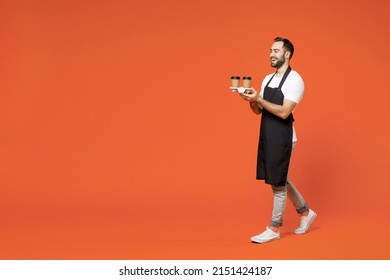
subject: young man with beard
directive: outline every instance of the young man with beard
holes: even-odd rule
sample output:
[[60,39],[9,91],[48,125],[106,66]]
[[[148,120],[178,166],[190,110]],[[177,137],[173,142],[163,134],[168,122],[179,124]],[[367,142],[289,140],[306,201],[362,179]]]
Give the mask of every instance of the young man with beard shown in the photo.
[[271,222],[264,232],[251,238],[254,243],[264,243],[280,238],[279,227],[283,225],[283,218],[286,206],[287,198],[291,200],[296,210],[300,216],[300,226],[293,232],[300,234],[306,233],[311,224],[317,216],[315,212],[309,208],[304,199],[298,190],[287,176],[289,168],[290,158],[292,151],[296,144],[297,140],[295,131],[293,124],[294,119],[292,114],[297,104],[302,100],[304,89],[304,83],[299,74],[290,68],[290,61],[294,52],[294,47],[288,39],[276,37],[270,51],[270,55],[271,67],[276,68],[276,72],[266,76],[262,83],[261,91],[259,93],[253,88],[244,93],[240,94],[243,99],[249,102],[250,107],[255,114],[262,114],[261,122],[257,164],[257,180],[265,180],[265,183],[271,185],[274,199],[273,210]]

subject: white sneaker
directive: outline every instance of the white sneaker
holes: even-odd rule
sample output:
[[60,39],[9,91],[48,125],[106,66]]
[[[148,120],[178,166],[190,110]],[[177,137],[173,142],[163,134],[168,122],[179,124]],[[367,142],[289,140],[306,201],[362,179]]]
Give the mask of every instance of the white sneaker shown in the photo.
[[263,243],[271,241],[275,239],[280,239],[280,234],[278,231],[277,233],[272,230],[271,230],[268,226],[265,231],[262,233],[258,235],[251,237],[251,240],[256,243]]
[[309,228],[311,224],[315,219],[317,215],[315,212],[310,209],[309,212],[310,213],[306,216],[301,216],[300,226],[293,232],[296,234],[302,234],[306,233]]

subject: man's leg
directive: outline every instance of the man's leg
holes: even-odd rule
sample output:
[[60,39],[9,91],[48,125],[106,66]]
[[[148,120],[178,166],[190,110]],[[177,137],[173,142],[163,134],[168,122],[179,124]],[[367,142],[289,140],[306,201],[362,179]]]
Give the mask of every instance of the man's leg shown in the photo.
[[302,195],[301,194],[289,178],[287,180],[286,188],[287,192],[287,196],[292,203],[298,213],[299,214],[303,215],[307,215],[309,209]]
[[273,209],[271,222],[269,228],[275,232],[278,232],[278,228],[283,225],[283,219],[286,207],[287,197],[287,190],[285,186],[270,186],[272,187],[274,203],[273,201]]
[[297,213],[301,215],[300,221],[300,225],[294,232],[297,234],[302,234],[306,232],[309,228],[312,222],[313,222],[317,215],[313,210],[309,209],[303,197],[295,186],[291,181],[292,180],[287,179],[287,183],[286,187],[287,191],[287,195],[289,199],[293,204],[297,212]]
[[274,201],[271,223],[266,229],[265,231],[258,235],[251,237],[251,240],[256,243],[263,243],[271,241],[275,239],[279,239],[280,235],[278,229],[279,227],[283,225],[283,218],[286,207],[287,195],[287,191],[285,186],[278,187],[276,186],[272,186]]

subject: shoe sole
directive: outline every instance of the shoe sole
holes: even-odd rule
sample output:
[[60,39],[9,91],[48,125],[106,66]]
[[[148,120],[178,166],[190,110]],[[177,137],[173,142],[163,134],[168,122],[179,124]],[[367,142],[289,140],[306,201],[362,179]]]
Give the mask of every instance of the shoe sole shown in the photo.
[[268,240],[260,241],[251,239],[252,242],[254,243],[261,244],[273,241],[273,240],[277,240],[281,238],[280,237],[276,237]]
[[307,232],[309,230],[310,226],[315,219],[316,219],[317,215],[318,214],[314,213],[313,217],[310,219],[306,228],[307,229],[301,232],[298,232],[294,231],[294,233],[300,235],[298,234],[303,234]]

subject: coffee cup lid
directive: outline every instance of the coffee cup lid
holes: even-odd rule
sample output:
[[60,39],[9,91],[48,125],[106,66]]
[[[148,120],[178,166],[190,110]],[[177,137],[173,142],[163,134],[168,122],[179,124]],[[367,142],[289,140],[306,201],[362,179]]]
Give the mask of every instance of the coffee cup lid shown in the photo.
[[240,79],[240,76],[231,76],[231,79]]
[[253,79],[249,76],[246,76],[242,78],[246,80],[250,80]]

